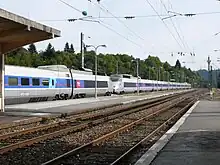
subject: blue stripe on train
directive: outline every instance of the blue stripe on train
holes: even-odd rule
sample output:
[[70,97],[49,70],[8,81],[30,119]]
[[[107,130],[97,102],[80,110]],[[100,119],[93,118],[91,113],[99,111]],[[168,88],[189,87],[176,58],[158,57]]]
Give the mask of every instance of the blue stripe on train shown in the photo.
[[[5,88],[72,88],[72,81],[69,77],[69,79],[51,78],[48,78],[34,77],[20,76],[6,75],[4,76],[5,84]],[[156,84],[151,84],[139,83],[139,87],[169,87],[180,87],[182,86],[180,85]],[[84,81],[85,80],[73,80],[73,87],[76,88],[85,88]],[[8,82],[8,78],[17,78],[18,80],[18,85],[11,86],[11,85],[9,86]],[[32,83],[32,79],[34,78],[39,79],[40,81],[40,85],[38,86],[33,86]],[[29,85],[21,85],[21,78],[28,78],[29,80]],[[49,84],[50,85],[46,86],[42,84],[42,80],[49,80]],[[54,84],[52,84],[52,80],[54,80]],[[133,83],[136,84],[136,88],[138,86],[137,83]],[[183,86],[187,87],[185,85],[181,85]]]
[[[72,88],[72,81],[70,78],[69,81],[70,82],[68,87],[67,86],[67,79],[61,79],[49,78],[35,77],[19,76],[5,75],[4,78],[5,84],[5,88],[68,88]],[[9,85],[8,79],[10,78],[17,78],[18,85]],[[21,78],[28,78],[29,80],[29,85],[21,85]],[[34,78],[39,79],[40,81],[40,85],[34,86],[33,87],[32,80]],[[49,85],[43,85],[42,82],[44,80],[49,80]],[[52,84],[52,79],[54,82],[54,84]],[[73,81],[73,85],[75,86],[75,84]]]

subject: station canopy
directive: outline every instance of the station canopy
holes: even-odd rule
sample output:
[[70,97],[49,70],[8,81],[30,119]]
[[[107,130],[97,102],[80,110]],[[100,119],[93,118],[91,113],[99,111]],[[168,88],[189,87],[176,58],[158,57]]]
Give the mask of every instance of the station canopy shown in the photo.
[[9,12],[0,8],[0,53],[4,53],[3,54],[20,47],[33,43],[57,37],[60,37],[60,31],[36,22]]

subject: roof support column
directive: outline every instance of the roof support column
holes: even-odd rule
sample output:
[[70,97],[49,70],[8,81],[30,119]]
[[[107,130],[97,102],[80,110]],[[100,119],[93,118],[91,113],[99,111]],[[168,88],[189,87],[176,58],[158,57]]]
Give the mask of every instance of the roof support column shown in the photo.
[[5,67],[4,54],[2,52],[2,46],[0,43],[0,111],[3,112],[5,111],[5,106],[4,97],[5,91],[4,87],[4,83]]

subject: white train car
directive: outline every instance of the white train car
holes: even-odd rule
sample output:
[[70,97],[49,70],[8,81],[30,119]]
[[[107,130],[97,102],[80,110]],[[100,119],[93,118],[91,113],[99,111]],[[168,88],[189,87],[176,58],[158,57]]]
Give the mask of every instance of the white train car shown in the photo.
[[59,75],[55,72],[51,71],[32,68],[13,66],[6,65],[5,68],[5,103],[8,104],[15,104],[27,102],[32,102],[29,100],[34,100],[34,98],[39,101],[44,101],[49,100],[53,97],[55,97],[55,94],[60,90],[55,88],[56,81],[56,77]]
[[[66,66],[62,66],[58,65],[54,66],[42,66],[38,68],[34,68],[14,66],[6,65],[5,68],[5,104],[15,104],[22,103],[43,101],[61,99],[68,99],[75,98],[84,97],[88,95],[94,95],[95,87],[95,76],[86,72],[82,72],[68,69]],[[98,95],[107,95],[109,91],[108,89],[109,83],[109,76],[97,76],[97,91]]]
[[[62,99],[82,98],[88,96],[94,96],[95,92],[95,76],[92,72],[69,69],[65,66],[61,65],[55,65],[43,66],[36,68],[23,67],[6,65],[5,68],[5,75],[4,79],[5,83],[5,104],[13,104],[42,101]],[[110,95],[110,93],[118,93],[116,94],[137,92],[138,88],[140,92],[163,90],[172,89],[176,89],[191,88],[191,85],[186,83],[181,83],[165,82],[152,80],[148,80],[140,79],[137,82],[137,78],[127,74],[116,74],[109,76],[97,76],[97,95]]]
[[133,92],[137,92],[138,88],[138,83],[139,85],[139,90],[140,92],[153,91],[166,90],[173,89],[171,90],[180,89],[187,89],[192,87],[189,84],[185,83],[178,83],[161,81],[149,80],[139,79],[137,84],[137,78],[134,77],[130,75],[124,74],[115,74],[110,76],[109,89],[111,93],[116,93],[116,94]]
[[109,89],[111,92],[112,93],[118,94],[134,92],[137,91],[137,78],[133,77],[132,75],[124,74],[113,74],[115,75],[111,75],[110,78]]
[[148,80],[140,79],[140,85],[141,83],[140,88],[141,93],[142,91],[145,92],[149,91],[153,91],[154,85],[153,80]]

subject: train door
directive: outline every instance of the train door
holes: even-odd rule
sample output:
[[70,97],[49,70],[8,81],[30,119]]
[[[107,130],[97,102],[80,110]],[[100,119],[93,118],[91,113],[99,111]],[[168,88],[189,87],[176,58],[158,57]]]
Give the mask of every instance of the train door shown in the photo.
[[51,79],[50,83],[49,88],[55,88],[56,83],[56,79],[55,78],[51,78]]

